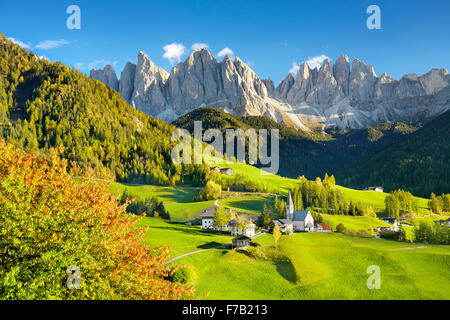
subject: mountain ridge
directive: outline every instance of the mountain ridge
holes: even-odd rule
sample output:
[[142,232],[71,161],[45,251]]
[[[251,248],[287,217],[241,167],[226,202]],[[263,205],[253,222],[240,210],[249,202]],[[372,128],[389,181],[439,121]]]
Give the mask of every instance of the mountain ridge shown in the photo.
[[421,124],[430,120],[450,109],[450,102],[440,96],[439,92],[450,85],[450,76],[446,69],[433,69],[424,75],[408,74],[397,80],[384,73],[378,77],[373,67],[357,59],[353,59],[351,66],[349,56],[341,55],[333,65],[327,58],[320,68],[311,69],[307,63],[301,64],[295,76],[291,73],[277,86],[269,79],[261,80],[252,69],[237,57],[233,60],[227,56],[220,62],[206,49],[197,49],[191,53],[185,61],[178,64],[168,73],[155,65],[143,51],[138,52],[138,65],[127,63],[118,80],[110,65],[101,70],[92,70],[90,76],[116,88],[119,82],[119,91],[130,104],[139,110],[167,121],[171,121],[199,107],[214,106],[238,116],[266,116],[278,122],[309,132],[319,128],[323,130],[331,128],[344,129],[360,129],[370,125],[387,122],[403,122],[413,124]]

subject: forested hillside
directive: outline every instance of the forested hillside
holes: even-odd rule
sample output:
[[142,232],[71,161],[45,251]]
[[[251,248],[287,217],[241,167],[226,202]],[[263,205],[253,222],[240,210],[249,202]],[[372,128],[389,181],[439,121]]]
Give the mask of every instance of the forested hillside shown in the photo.
[[99,175],[105,176],[112,173],[117,179],[159,184],[174,184],[181,179],[180,173],[182,168],[173,166],[170,155],[172,142],[170,140],[174,127],[163,121],[150,117],[128,105],[116,91],[108,88],[101,82],[88,78],[83,74],[60,63],[51,63],[23,49],[9,41],[0,32],[0,139],[8,140],[28,151],[41,151],[53,147],[63,147],[62,157],[67,158],[71,167],[78,166],[80,175],[92,169]]
[[280,175],[294,178],[303,175],[310,179],[323,176],[327,173],[336,173],[351,165],[356,161],[377,151],[388,145],[401,141],[407,135],[415,131],[415,128],[403,123],[380,124],[359,130],[343,131],[331,131],[327,133],[308,133],[281,125],[264,116],[255,116],[237,117],[226,113],[222,110],[210,107],[197,109],[177,119],[173,124],[178,127],[186,129],[193,133],[194,121],[202,121],[203,129],[217,128],[223,131],[229,128],[246,130],[250,128],[261,129],[280,129]]
[[359,188],[370,185],[382,185],[389,191],[400,188],[409,191],[418,196],[429,197],[432,192],[438,194],[450,192],[450,111],[428,123],[421,129],[407,137],[404,141],[386,148],[372,156],[365,159],[356,165],[347,169],[338,175],[338,179],[346,185]]

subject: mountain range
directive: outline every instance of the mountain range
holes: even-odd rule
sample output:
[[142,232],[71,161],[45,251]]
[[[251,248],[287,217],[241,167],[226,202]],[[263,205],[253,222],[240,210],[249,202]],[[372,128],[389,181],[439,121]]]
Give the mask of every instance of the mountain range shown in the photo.
[[142,51],[138,53],[137,64],[127,63],[119,79],[111,64],[100,70],[91,70],[90,76],[103,82],[119,92],[126,101],[139,110],[167,121],[171,121],[199,107],[210,106],[219,108],[228,113],[239,116],[266,116],[280,123],[308,132],[319,129],[359,129],[379,123],[394,122],[403,122],[411,124],[423,124],[450,109],[450,98],[449,94],[450,76],[446,69],[434,69],[423,75],[407,74],[398,81],[384,73],[378,77],[373,67],[355,58],[351,64],[348,56],[342,54],[333,65],[330,60],[325,60],[320,68],[311,68],[306,62],[300,65],[295,75],[291,73],[277,86],[269,79],[260,79],[254,71],[238,57],[232,59],[227,56],[220,62],[206,49],[199,49],[192,52],[185,61],[175,66],[169,73],[152,62],[146,53]]

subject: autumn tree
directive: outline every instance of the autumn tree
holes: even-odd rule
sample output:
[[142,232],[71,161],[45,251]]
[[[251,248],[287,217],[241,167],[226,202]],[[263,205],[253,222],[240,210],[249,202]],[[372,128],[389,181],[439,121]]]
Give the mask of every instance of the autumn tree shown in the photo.
[[275,223],[273,230],[273,238],[275,242],[275,246],[277,246],[277,244],[281,236],[281,231],[279,225]]
[[0,142],[0,299],[182,299],[192,297],[192,289],[166,280],[173,271],[163,264],[169,257],[167,248],[149,249],[142,241],[145,230],[136,226],[139,217],[125,212],[125,206],[119,204],[116,197],[107,192],[109,186],[89,179],[81,181],[72,179],[67,172],[67,163],[59,158],[55,151],[48,155],[30,155],[10,145]]
[[222,189],[221,185],[218,184],[211,180],[209,181],[208,181],[204,187],[199,193],[196,200],[201,201],[212,200],[216,200],[220,198],[222,193]]
[[213,223],[214,227],[219,229],[221,230],[230,223],[230,216],[229,214],[223,206],[218,206],[216,209],[216,211],[213,218]]

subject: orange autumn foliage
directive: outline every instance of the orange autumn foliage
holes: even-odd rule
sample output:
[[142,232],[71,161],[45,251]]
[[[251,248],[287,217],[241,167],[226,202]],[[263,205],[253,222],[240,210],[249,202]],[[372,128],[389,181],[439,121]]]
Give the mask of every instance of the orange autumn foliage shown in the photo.
[[[136,227],[136,222],[141,218],[125,213],[125,207],[118,204],[116,197],[107,192],[108,185],[91,181],[80,181],[72,179],[67,172],[67,163],[59,158],[55,150],[49,155],[30,155],[6,143],[0,141],[0,299],[187,299],[193,297],[193,289],[185,286],[164,280],[171,272],[163,263],[168,260],[168,248],[149,249],[142,242],[144,229]],[[66,269],[72,265],[80,270],[79,280],[81,288],[69,290],[67,286],[68,274]]]

